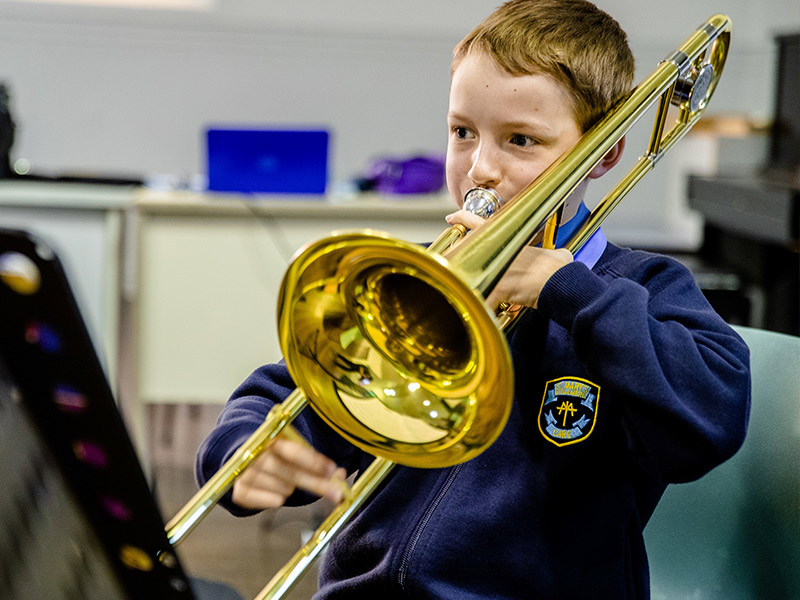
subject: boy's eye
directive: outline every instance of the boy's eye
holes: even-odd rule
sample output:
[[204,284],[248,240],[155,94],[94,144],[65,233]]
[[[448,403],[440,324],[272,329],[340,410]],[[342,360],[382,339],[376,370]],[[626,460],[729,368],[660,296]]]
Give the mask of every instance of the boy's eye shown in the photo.
[[514,145],[522,147],[526,147],[534,145],[535,141],[529,136],[521,134],[515,134],[511,136],[510,143]]
[[471,136],[469,130],[465,127],[453,127],[453,133],[457,139],[467,139]]

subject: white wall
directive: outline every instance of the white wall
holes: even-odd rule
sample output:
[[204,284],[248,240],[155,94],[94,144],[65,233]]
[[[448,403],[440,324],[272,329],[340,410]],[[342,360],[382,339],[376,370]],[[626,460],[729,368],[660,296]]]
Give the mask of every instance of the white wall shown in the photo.
[[[477,0],[406,0],[399,2],[371,0],[211,0],[203,11],[165,11],[40,4],[0,0],[0,79],[9,82],[19,133],[13,156],[28,158],[39,172],[77,171],[104,174],[191,174],[204,171],[201,131],[206,124],[323,125],[334,131],[331,177],[341,181],[359,173],[372,155],[443,151],[450,51],[461,36],[493,9],[497,2]],[[599,0],[599,5],[617,17],[630,36],[642,78],[710,14],[723,11],[734,19],[734,40],[725,75],[709,111],[768,118],[772,112],[774,34],[800,30],[800,3],[795,0],[739,0],[651,2],[628,0]],[[654,181],[639,207],[620,207],[612,218],[622,224],[664,220],[664,181]]]

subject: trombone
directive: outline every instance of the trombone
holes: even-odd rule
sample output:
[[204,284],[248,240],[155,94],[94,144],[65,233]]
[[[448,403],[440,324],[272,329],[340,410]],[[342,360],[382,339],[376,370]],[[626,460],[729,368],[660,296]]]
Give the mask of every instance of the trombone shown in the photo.
[[[335,233],[300,250],[284,275],[279,297],[278,320],[281,349],[297,388],[284,402],[274,407],[258,430],[165,527],[171,544],[178,544],[231,487],[236,477],[283,432],[291,431],[289,425],[308,403],[331,427],[357,447],[377,457],[308,542],[256,597],[260,599],[283,597],[352,514],[357,511],[396,464],[426,468],[444,468],[474,458],[496,439],[508,419],[513,395],[513,370],[503,330],[514,317],[489,311],[484,301],[511,262],[533,237],[544,231],[544,245],[553,245],[559,212],[566,198],[653,104],[658,106],[647,151],[602,200],[565,246],[573,254],[582,247],[616,205],[701,118],[721,76],[730,45],[731,25],[729,17],[717,14],[708,20],[565,154],[465,240],[459,225],[444,232],[428,250],[374,231]],[[677,107],[677,118],[670,129],[666,129],[669,107]]]

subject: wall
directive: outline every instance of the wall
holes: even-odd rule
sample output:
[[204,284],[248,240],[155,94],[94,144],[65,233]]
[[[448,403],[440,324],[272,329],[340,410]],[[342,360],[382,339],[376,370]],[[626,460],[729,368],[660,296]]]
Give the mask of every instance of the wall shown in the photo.
[[[0,0],[0,78],[10,85],[19,134],[13,157],[28,157],[36,171],[48,173],[75,172],[105,174],[173,174],[185,176],[204,171],[202,131],[207,124],[276,125],[325,125],[334,132],[331,177],[339,181],[358,175],[372,156],[444,150],[450,50],[460,37],[496,5],[480,0],[379,2],[366,0],[312,1],[206,0],[206,11],[166,11],[41,4]],[[709,15],[726,10],[734,22],[734,42],[725,75],[709,112],[740,114],[765,120],[772,112],[774,34],[800,29],[800,3],[790,0],[708,2],[683,0],[659,4],[626,0],[599,0],[599,5],[617,17],[630,36],[638,61],[638,79],[643,77]],[[625,229],[644,223],[673,236],[672,226],[664,223],[683,216],[680,185],[671,193],[669,180],[681,179],[686,158],[673,160],[639,194],[643,200],[620,208],[611,219]],[[640,152],[641,143],[628,152],[633,157]]]

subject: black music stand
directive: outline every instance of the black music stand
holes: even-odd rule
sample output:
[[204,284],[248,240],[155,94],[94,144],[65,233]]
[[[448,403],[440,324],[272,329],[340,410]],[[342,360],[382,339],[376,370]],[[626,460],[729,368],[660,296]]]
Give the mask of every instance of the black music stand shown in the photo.
[[51,600],[140,600],[144,599],[195,600],[202,597],[238,597],[207,582],[194,582],[187,577],[167,540],[162,520],[60,262],[51,247],[26,232],[0,229],[0,474],[5,488],[0,497],[0,598],[47,598]]

